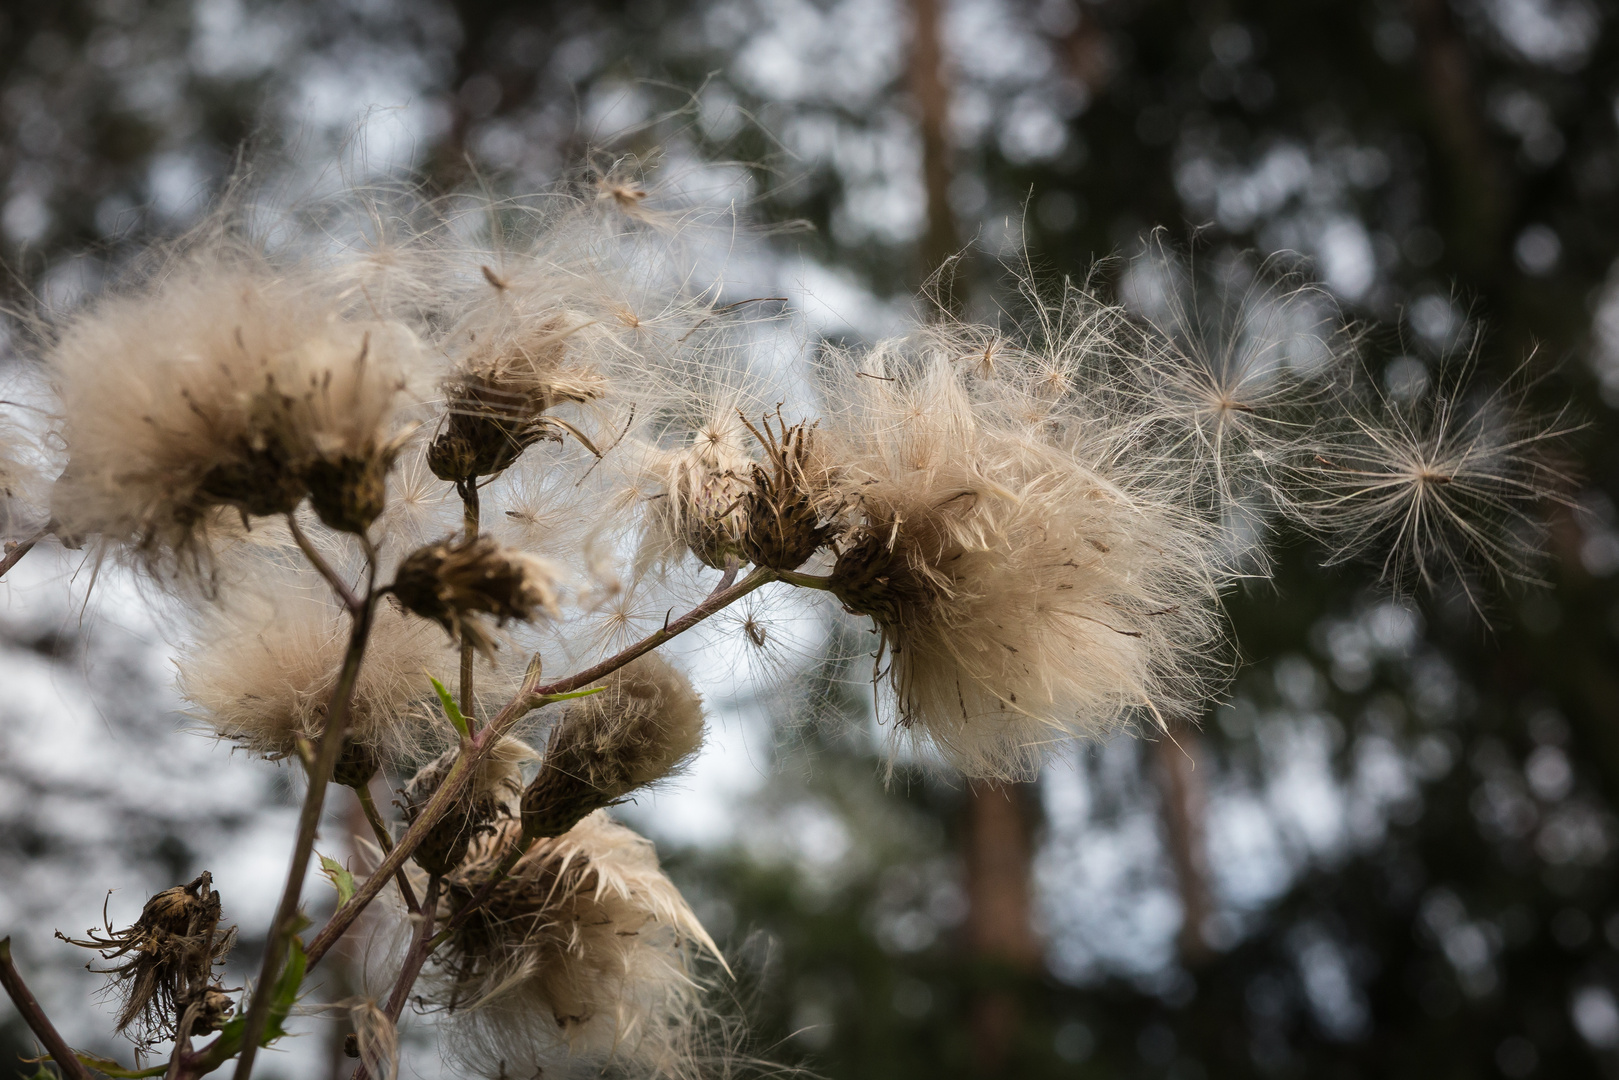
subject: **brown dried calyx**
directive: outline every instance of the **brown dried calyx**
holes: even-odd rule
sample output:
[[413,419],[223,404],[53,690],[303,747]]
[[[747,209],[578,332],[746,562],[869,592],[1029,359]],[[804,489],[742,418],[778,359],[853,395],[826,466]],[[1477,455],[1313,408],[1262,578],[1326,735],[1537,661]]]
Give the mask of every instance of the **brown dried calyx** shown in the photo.
[[523,834],[530,839],[559,836],[591,812],[619,801],[635,790],[671,775],[695,755],[702,743],[704,718],[701,700],[686,678],[663,658],[649,653],[607,677],[601,684],[605,689],[570,705],[552,731],[538,773],[523,793],[521,806]]
[[744,417],[743,421],[765,451],[769,468],[756,464],[751,468],[751,483],[744,501],[746,525],[741,544],[743,554],[754,564],[776,570],[796,570],[829,540],[831,529],[822,512],[824,500],[816,480],[814,458],[815,426],[803,423],[787,426],[777,410],[777,430],[772,428],[769,416],[761,420],[762,432]]
[[566,426],[544,413],[565,401],[580,404],[605,394],[605,380],[593,371],[566,367],[568,339],[583,324],[554,316],[522,336],[499,338],[465,362],[444,385],[447,411],[443,425],[427,451],[428,468],[441,479],[462,484],[502,472],[533,444],[543,439],[560,441]]
[[[310,416],[331,403],[320,400],[329,388],[311,385],[300,397],[283,392],[272,374],[265,376],[265,384],[250,397],[244,430],[235,438],[234,455],[211,466],[198,483],[197,512],[213,504],[231,505],[250,515],[265,516],[291,513],[306,495],[322,522],[333,529],[364,535],[386,507],[386,478],[404,438],[381,440],[372,435],[354,439],[321,430]],[[364,348],[355,364],[364,367]]]
[[[520,761],[533,758],[530,748],[516,740],[505,737],[480,764],[458,801],[435,823],[413,854],[414,860],[431,874],[446,875],[462,862],[473,840],[492,829],[498,819],[514,817],[514,806],[521,789]],[[461,751],[455,747],[420,769],[403,789],[401,806],[407,820],[413,824],[449,774]]]
[[97,970],[112,977],[107,990],[120,989],[124,1000],[116,1028],[143,1049],[184,1034],[195,1037],[219,1030],[231,1014],[233,1002],[213,972],[235,944],[236,927],[221,930],[221,897],[211,889],[211,874],[205,872],[188,884],[167,889],[149,899],[135,925],[116,931],[108,920],[103,930],[89,930],[87,940],[71,939],[58,932],[56,936],[69,943],[100,952],[104,961],[119,961],[111,967]]
[[417,549],[403,561],[389,590],[407,610],[441,624],[451,635],[460,637],[485,652],[492,650],[493,641],[475,617],[481,614],[492,616],[502,625],[510,619],[529,621],[542,614],[559,614],[555,576],[549,563],[480,535],[457,541],[444,541]]
[[906,553],[896,542],[902,534],[902,526],[897,523],[889,525],[868,522],[854,531],[836,560],[829,582],[830,591],[853,613],[872,617],[885,633],[900,626],[914,625],[925,619],[937,596],[941,586],[912,564]]

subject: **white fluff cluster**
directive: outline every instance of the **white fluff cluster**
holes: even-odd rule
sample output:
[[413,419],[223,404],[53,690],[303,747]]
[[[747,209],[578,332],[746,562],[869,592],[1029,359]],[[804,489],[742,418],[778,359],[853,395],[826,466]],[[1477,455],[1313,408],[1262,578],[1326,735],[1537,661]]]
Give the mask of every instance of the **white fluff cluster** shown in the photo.
[[[694,1028],[701,1015],[702,987],[694,971],[699,952],[718,959],[718,949],[660,866],[651,843],[597,810],[562,836],[532,846],[479,914],[447,945],[426,1000],[449,1013],[450,1054],[480,1075],[590,1076],[606,1072],[661,1077],[685,1077],[692,1066]],[[451,899],[475,892],[517,831],[509,822],[477,845],[452,886]]]

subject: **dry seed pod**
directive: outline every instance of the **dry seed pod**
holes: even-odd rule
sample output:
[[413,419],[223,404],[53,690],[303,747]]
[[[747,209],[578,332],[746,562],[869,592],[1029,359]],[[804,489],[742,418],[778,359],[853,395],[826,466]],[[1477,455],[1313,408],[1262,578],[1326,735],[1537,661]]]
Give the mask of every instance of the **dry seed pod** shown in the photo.
[[503,546],[485,535],[458,541],[444,541],[417,549],[401,563],[390,591],[406,609],[440,624],[453,636],[462,637],[486,652],[493,648],[493,642],[473,617],[488,613],[503,625],[508,619],[531,620],[541,614],[557,615],[556,572],[551,562]]
[[426,454],[429,467],[441,480],[462,483],[502,472],[533,443],[546,438],[560,441],[563,428],[542,414],[563,402],[582,403],[600,397],[606,390],[606,381],[592,370],[567,366],[569,340],[585,322],[581,317],[551,316],[530,325],[499,325],[480,339],[473,330],[468,332],[472,349],[445,384],[446,418]]
[[530,837],[558,836],[590,812],[616,802],[634,790],[668,776],[693,757],[702,744],[704,716],[701,699],[684,676],[655,652],[638,659],[604,679],[605,690],[571,703],[551,733],[539,772],[522,795],[523,832]]
[[[653,844],[598,811],[561,836],[533,844],[482,905],[435,954],[424,989],[426,1002],[449,1010],[449,1053],[480,1075],[536,1076],[611,1075],[682,1077],[693,1074],[694,1026],[700,1015],[702,991],[695,967],[700,951],[719,959],[718,949],[659,865]],[[521,834],[516,822],[507,821],[477,841],[467,860],[449,879],[444,909],[452,910],[479,893]]]
[[[470,842],[490,829],[498,817],[513,817],[518,796],[522,790],[521,764],[535,756],[532,749],[518,740],[506,737],[480,762],[460,798],[433,827],[412,855],[416,862],[431,873],[445,875],[464,859]],[[404,788],[402,809],[408,821],[413,824],[452,769],[462,750],[453,747],[418,771]]]
[[[199,620],[195,642],[185,649],[178,665],[180,690],[194,707],[194,714],[222,737],[270,759],[298,756],[300,740],[318,744],[326,725],[328,703],[341,668],[350,632],[346,611],[320,597],[319,582],[296,577],[286,583],[272,578],[259,585],[291,585],[235,596],[232,603],[207,607]],[[376,761],[417,755],[423,734],[414,705],[435,698],[426,670],[448,670],[456,663],[453,647],[432,627],[388,605],[378,605],[365,658],[353,693],[337,777],[341,783],[364,782]]]
[[722,569],[730,558],[741,558],[748,521],[746,504],[753,461],[742,452],[737,434],[729,424],[707,423],[690,447],[661,455],[651,470],[662,493],[652,503],[650,521],[659,558],[687,548],[707,565]]
[[108,989],[120,988],[124,999],[116,1027],[120,1034],[134,1029],[130,1037],[141,1048],[175,1037],[182,1017],[190,1016],[190,1034],[198,1035],[217,1030],[231,1010],[232,1001],[219,987],[212,972],[234,945],[237,928],[219,929],[222,912],[220,896],[211,889],[211,874],[205,872],[188,884],[167,889],[150,898],[133,926],[117,931],[107,922],[103,931],[91,930],[86,940],[71,939],[57,931],[57,937],[72,944],[100,952],[104,960],[120,962],[100,971],[113,977]]
[[172,550],[198,555],[219,506],[250,515],[286,514],[309,495],[323,521],[337,529],[363,533],[381,509],[382,479],[404,433],[401,390],[424,360],[419,340],[402,324],[352,317],[315,267],[278,265],[260,252],[228,249],[197,249],[141,286],[89,306],[66,326],[46,362],[62,403],[61,433],[73,462],[52,493],[52,512],[61,531],[69,536],[99,534],[111,542],[130,542],[151,561]]
[[741,546],[743,554],[756,565],[779,570],[796,570],[827,542],[831,529],[823,520],[820,504],[825,501],[814,476],[814,426],[803,423],[787,426],[777,410],[778,431],[772,429],[769,417],[762,419],[762,432],[744,419],[766,453],[769,468],[756,464],[751,467],[751,482],[744,501],[746,527]]
[[1223,571],[1222,532],[1198,516],[1181,492],[1120,468],[1110,443],[1093,444],[1090,427],[1031,426],[1025,417],[1038,402],[1008,383],[986,388],[964,376],[928,338],[913,352],[900,345],[881,345],[861,362],[830,369],[829,409],[818,430],[849,525],[829,585],[851,610],[874,619],[889,693],[879,700],[900,738],[938,752],[971,777],[1020,778],[1033,774],[1062,739],[1105,733],[1134,718],[1152,720],[1189,709],[1209,692],[1221,670],[1217,586]]

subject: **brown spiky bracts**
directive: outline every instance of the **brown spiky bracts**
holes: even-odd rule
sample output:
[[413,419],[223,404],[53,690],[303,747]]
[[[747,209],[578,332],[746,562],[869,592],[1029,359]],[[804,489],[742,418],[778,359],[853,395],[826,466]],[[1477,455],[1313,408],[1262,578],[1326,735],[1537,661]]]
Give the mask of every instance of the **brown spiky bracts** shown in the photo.
[[216,508],[230,508],[244,516],[289,513],[307,496],[323,521],[334,529],[363,533],[382,510],[387,471],[405,435],[403,388],[422,360],[418,339],[401,324],[351,317],[313,268],[276,266],[255,253],[207,251],[189,256],[142,288],[103,299],[65,325],[46,362],[59,395],[69,466],[54,490],[52,510],[62,532],[132,543],[150,558],[172,550],[195,552]]
[[838,498],[817,452],[815,425],[802,422],[789,426],[777,410],[775,428],[767,415],[757,427],[744,419],[766,456],[766,465],[753,464],[744,505],[746,524],[741,545],[744,556],[756,565],[778,570],[794,570],[810,559],[828,540],[832,532],[831,517],[836,513]]
[[123,997],[116,1029],[144,1049],[182,1034],[196,1036],[220,1030],[235,1006],[214,972],[235,944],[236,927],[221,928],[222,908],[220,897],[211,887],[211,875],[205,872],[188,884],[167,889],[150,898],[133,926],[115,930],[108,920],[102,930],[90,930],[86,939],[72,939],[58,932],[57,937],[72,944],[99,952],[113,966],[97,970],[112,977],[107,988]]
[[[448,1011],[450,1053],[481,1075],[550,1076],[621,1074],[672,1078],[692,1075],[694,1027],[701,1016],[702,989],[694,968],[702,951],[718,959],[718,950],[672,882],[661,871],[653,844],[599,812],[587,816],[562,836],[534,843],[473,916],[435,954],[425,997],[428,1004]],[[517,823],[508,821],[475,844],[472,854],[450,878],[445,904],[452,911],[480,892],[519,836]]]
[[583,315],[565,312],[526,316],[506,295],[511,285],[486,266],[483,271],[498,294],[491,303],[494,310],[477,310],[451,338],[464,348],[444,385],[446,416],[426,455],[435,476],[461,484],[504,471],[525,449],[544,438],[559,441],[570,425],[545,413],[561,403],[583,404],[605,394],[608,381],[591,367],[570,360],[570,347],[576,334],[590,323]]
[[748,522],[748,499],[754,462],[742,449],[746,431],[739,419],[727,410],[699,426],[690,444],[674,451],[652,451],[647,471],[654,492],[649,500],[643,558],[665,561],[687,550],[708,566],[723,569],[729,559],[743,559]]
[[445,541],[420,548],[402,560],[390,591],[407,610],[438,623],[453,636],[469,642],[486,653],[493,651],[494,640],[478,620],[479,615],[492,616],[501,626],[511,619],[530,622],[542,615],[558,616],[557,568],[549,561],[503,546],[488,536],[475,536],[456,541]]
[[1084,445],[1057,442],[1015,419],[1013,411],[976,402],[946,355],[900,356],[896,346],[879,348],[862,367],[845,366],[832,385],[845,396],[821,428],[849,512],[829,586],[851,612],[872,618],[878,632],[898,732],[938,751],[970,776],[1024,777],[1036,770],[1052,746],[1069,737],[1103,734],[1135,716],[1159,716],[1197,701],[1208,688],[1209,662],[1220,640],[1216,618],[1215,539],[1203,523],[1148,486],[1135,486],[1086,454]]
[[589,813],[621,800],[633,791],[673,774],[700,750],[704,725],[703,702],[684,675],[654,652],[632,662],[597,684],[605,688],[571,704],[552,730],[538,773],[522,795],[523,832],[531,838],[557,836]]
[[[177,665],[179,687],[198,717],[220,736],[267,758],[297,757],[318,742],[324,730],[329,700],[339,675],[350,632],[348,612],[323,599],[320,582],[297,580],[285,591],[267,589],[265,595],[233,595],[230,603],[207,608],[199,620],[195,642],[185,648]],[[458,660],[440,631],[383,603],[377,607],[365,657],[354,690],[336,779],[352,786],[368,781],[381,760],[416,756],[429,738],[418,705],[436,700],[427,672],[452,670]]]
[[[412,856],[428,873],[445,875],[461,863],[474,840],[492,830],[499,819],[515,817],[518,799],[522,789],[521,766],[535,756],[534,751],[520,740],[504,736],[488,755],[481,758],[463,792],[448,812],[436,823]],[[401,805],[407,820],[412,823],[448,776],[462,750],[454,747],[417,771],[403,791]]]

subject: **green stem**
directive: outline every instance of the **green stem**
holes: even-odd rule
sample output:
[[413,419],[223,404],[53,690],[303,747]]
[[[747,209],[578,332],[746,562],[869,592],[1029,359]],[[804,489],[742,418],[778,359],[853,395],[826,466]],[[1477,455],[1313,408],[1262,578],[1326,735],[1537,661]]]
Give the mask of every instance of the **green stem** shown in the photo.
[[831,591],[831,577],[806,574],[793,571],[777,571],[776,575],[779,580],[795,586],[826,591]]

